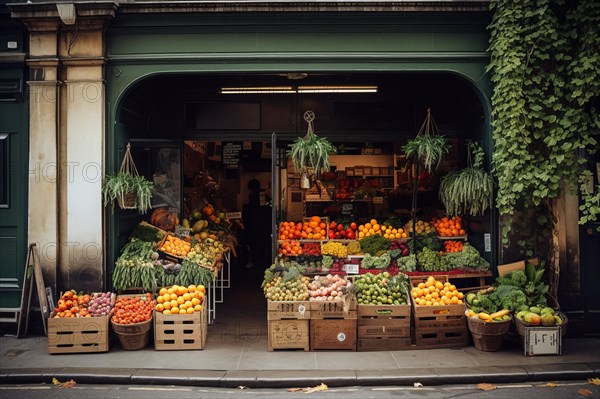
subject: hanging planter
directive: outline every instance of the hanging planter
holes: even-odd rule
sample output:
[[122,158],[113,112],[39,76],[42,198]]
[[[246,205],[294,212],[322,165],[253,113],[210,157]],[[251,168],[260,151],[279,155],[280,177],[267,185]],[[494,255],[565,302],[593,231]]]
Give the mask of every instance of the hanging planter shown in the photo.
[[415,161],[422,163],[428,173],[432,174],[438,167],[443,157],[449,153],[450,149],[445,136],[440,135],[430,110],[428,109],[426,118],[422,126],[414,139],[409,140],[403,149],[407,157],[413,157]]
[[468,214],[472,216],[483,215],[487,209],[492,207],[494,184],[492,176],[485,171],[483,167],[484,151],[477,143],[469,143],[468,161],[469,167],[458,171],[452,171],[441,179],[439,195],[448,215],[464,215]]
[[[307,134],[302,138],[298,137],[296,141],[291,145],[287,155],[291,157],[295,170],[301,174],[301,184],[305,185],[301,188],[306,188],[310,187],[310,175],[309,171],[311,168],[315,175],[319,175],[321,171],[329,171],[329,155],[337,152],[335,146],[325,138],[319,137],[314,134],[313,122],[315,118],[315,114],[311,111],[305,111],[304,118],[308,125]],[[308,187],[305,187],[307,184],[306,180],[308,180]]]
[[121,209],[137,209],[142,213],[146,213],[151,205],[153,183],[142,176],[140,176],[133,161],[130,148],[130,144],[127,144],[126,150],[119,172],[114,175],[107,175],[102,188],[102,192],[105,206],[109,203],[115,200]]

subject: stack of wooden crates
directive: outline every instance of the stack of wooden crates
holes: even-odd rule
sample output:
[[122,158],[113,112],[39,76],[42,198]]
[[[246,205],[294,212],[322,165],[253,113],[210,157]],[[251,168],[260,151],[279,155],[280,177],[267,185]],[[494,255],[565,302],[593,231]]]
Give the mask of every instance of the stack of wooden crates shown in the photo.
[[310,329],[310,344],[311,350],[345,350],[356,351],[357,323],[357,303],[355,299],[341,300],[330,301],[314,301],[310,302],[311,306]]
[[207,314],[207,309],[189,314],[166,315],[161,312],[154,312],[154,328],[155,350],[199,350],[204,349],[206,342],[208,321]]
[[[461,347],[468,346],[470,337],[465,314],[465,304],[455,304],[436,306],[419,306],[413,301],[412,305],[414,321],[414,342],[417,349],[442,348]],[[411,284],[414,286],[421,282],[425,282],[425,279],[411,278]],[[437,280],[443,282],[447,281],[447,276],[437,276]]]
[[395,350],[410,349],[411,345],[411,305],[364,305],[360,304],[358,307],[358,330],[357,347],[358,351],[385,350]]
[[267,301],[268,336],[268,348],[270,352],[277,349],[301,349],[305,351],[309,351],[309,320],[311,316],[311,303],[308,301]]

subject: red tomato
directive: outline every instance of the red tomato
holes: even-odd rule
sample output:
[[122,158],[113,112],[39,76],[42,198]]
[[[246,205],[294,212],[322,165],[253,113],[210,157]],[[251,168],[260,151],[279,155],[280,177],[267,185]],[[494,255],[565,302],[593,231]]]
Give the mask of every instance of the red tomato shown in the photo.
[[357,228],[357,226],[355,222],[352,222],[350,226],[350,227],[352,230],[356,230]]

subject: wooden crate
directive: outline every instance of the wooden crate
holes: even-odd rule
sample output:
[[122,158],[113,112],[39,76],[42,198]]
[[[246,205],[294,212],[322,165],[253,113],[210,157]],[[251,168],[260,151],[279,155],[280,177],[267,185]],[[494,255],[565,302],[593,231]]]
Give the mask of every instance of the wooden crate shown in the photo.
[[394,350],[409,349],[411,345],[411,305],[362,305],[358,304],[357,335],[357,350],[362,351],[385,350]]
[[410,338],[411,318],[411,305],[358,305],[358,338]]
[[109,316],[101,317],[59,318],[50,317],[48,320],[48,354],[74,353],[84,353],[107,352],[110,346],[109,337]]
[[311,309],[310,319],[357,319],[357,303],[355,299],[343,299],[345,300],[322,301],[310,301]]
[[268,350],[272,351],[280,349],[301,349],[305,351],[309,351],[309,320],[300,320],[295,319],[291,320],[268,320]]
[[311,305],[309,301],[267,301],[267,320],[281,320],[304,319],[310,319],[311,313]]
[[470,334],[467,327],[463,329],[459,328],[448,328],[414,329],[415,340],[416,347],[413,349],[427,349],[442,348],[463,347],[469,345]]
[[159,312],[154,312],[154,328],[155,350],[199,350],[204,349],[206,341],[207,329],[208,322],[206,308],[201,311],[190,314],[166,315]]
[[356,351],[357,341],[357,319],[310,319],[310,344],[311,350],[341,350]]

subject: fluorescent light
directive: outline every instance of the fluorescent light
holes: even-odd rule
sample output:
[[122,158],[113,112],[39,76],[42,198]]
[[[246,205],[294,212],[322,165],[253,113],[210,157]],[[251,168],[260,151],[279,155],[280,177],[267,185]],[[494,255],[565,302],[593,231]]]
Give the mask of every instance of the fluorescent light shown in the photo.
[[376,93],[378,90],[378,86],[298,86],[298,93]]
[[266,86],[264,87],[225,87],[220,90],[221,94],[262,94],[297,93],[291,86]]
[[278,94],[301,93],[376,93],[378,90],[378,86],[298,86],[297,89],[291,86],[261,86],[257,87],[224,87],[220,89],[220,94]]

